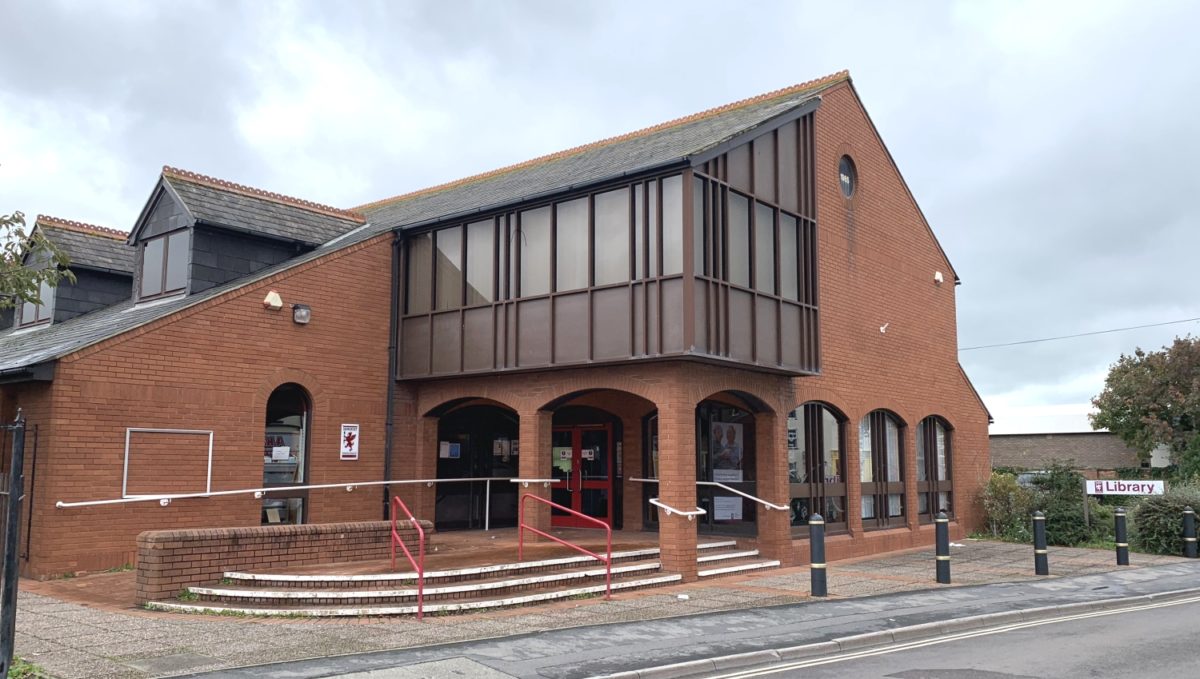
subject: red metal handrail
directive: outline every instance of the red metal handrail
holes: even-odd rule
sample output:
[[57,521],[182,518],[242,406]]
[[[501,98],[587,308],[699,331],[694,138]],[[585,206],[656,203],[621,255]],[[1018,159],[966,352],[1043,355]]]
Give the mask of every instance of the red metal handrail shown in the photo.
[[[523,562],[523,536],[526,529],[536,534],[573,549],[598,560],[606,565],[606,585],[605,600],[611,599],[612,541],[612,531],[611,526],[603,521],[579,512],[531,493],[526,493],[521,499],[519,510],[518,543],[518,560]],[[552,508],[560,510],[589,522],[596,524],[606,531],[606,556],[603,557],[580,546],[540,530],[525,523],[524,519],[525,513],[526,501],[531,498]]]
[[[394,572],[396,565],[396,547],[398,543],[417,574],[417,619],[421,620],[423,616],[423,597],[425,542],[425,532],[418,521],[403,502],[399,496],[394,496],[392,501],[391,524],[391,567]],[[415,560],[399,534],[397,528],[397,518],[400,511],[396,510],[402,510],[418,533],[418,556]]]

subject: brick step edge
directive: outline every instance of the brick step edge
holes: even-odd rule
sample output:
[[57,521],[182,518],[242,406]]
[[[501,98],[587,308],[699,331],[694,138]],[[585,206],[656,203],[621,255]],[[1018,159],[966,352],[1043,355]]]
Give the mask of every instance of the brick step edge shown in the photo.
[[[330,589],[283,589],[235,588],[193,586],[187,590],[207,601],[217,601],[261,599],[293,601],[320,600],[397,599],[415,598],[418,594],[415,588],[373,590],[340,588]],[[520,578],[429,587],[424,588],[424,599],[452,598],[456,595],[469,595],[500,590],[514,590],[559,584],[572,580],[585,581],[603,579],[606,575],[606,568],[596,567],[574,571],[562,571]],[[657,572],[662,568],[659,561],[612,567],[613,577]]]
[[716,567],[698,570],[698,577],[703,578],[717,577],[752,571],[776,568],[782,564],[779,560],[747,560],[736,563],[724,564]]
[[[156,611],[239,616],[284,617],[348,617],[371,616],[412,615],[417,611],[415,606],[314,607],[306,608],[260,608],[221,606],[164,601],[146,603],[145,609]],[[605,591],[605,584],[539,593],[513,597],[466,602],[430,604],[424,607],[425,613],[451,612],[512,607],[547,601],[566,599],[574,597],[601,594]],[[665,585],[680,582],[683,576],[676,574],[661,574],[653,577],[612,583],[612,591],[637,589]]]
[[[350,575],[265,574],[238,571],[224,573],[224,578],[239,583],[254,583],[279,588],[313,588],[358,587],[369,583],[378,586],[416,580],[416,573],[410,572]],[[507,563],[448,570],[428,571],[424,574],[426,584],[475,580],[510,572],[538,572],[564,569],[596,562],[590,557],[581,555],[535,561]],[[654,548],[627,550],[613,553],[613,563],[660,556],[660,549]],[[702,543],[697,545],[698,551],[723,550],[736,547],[736,540]]]

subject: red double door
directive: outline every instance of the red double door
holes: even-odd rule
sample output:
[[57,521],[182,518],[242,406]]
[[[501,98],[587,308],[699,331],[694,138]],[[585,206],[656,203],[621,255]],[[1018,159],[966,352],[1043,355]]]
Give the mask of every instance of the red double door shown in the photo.
[[[611,424],[577,425],[553,427],[551,448],[553,477],[556,481],[552,487],[552,501],[580,513],[602,521],[611,526],[613,513],[613,453]],[[553,526],[595,528],[596,524],[557,509],[552,509],[552,522]]]

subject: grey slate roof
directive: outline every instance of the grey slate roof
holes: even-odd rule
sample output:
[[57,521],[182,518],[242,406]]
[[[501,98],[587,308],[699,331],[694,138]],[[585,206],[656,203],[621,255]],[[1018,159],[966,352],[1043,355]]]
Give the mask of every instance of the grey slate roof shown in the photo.
[[199,220],[243,231],[317,246],[360,225],[362,221],[321,212],[265,197],[256,197],[249,192],[220,187],[203,180],[195,181],[167,168],[162,177],[177,194],[193,217]]
[[83,267],[105,271],[132,275],[134,268],[134,255],[137,248],[127,245],[124,239],[96,233],[87,233],[75,228],[64,228],[45,222],[39,222],[37,228],[69,257],[71,267]]
[[308,210],[246,195],[244,191],[223,190],[176,175],[179,171],[164,169],[164,176],[197,218],[242,229],[294,240],[301,231],[322,245],[316,249],[248,276],[187,297],[135,307],[131,301],[37,329],[0,332],[0,374],[52,360],[279,272],[387,232],[467,212],[503,206],[548,193],[641,171],[696,156],[816,98],[823,90],[849,80],[844,72],[822,79],[648,129],[482,175],[359,208],[367,217],[367,223],[316,214]]
[[502,206],[554,191],[597,182],[696,156],[818,97],[822,91],[849,79],[844,72],[815,81],[656,127],[550,156],[413,194],[366,205],[360,208],[377,229],[401,228],[459,214]]

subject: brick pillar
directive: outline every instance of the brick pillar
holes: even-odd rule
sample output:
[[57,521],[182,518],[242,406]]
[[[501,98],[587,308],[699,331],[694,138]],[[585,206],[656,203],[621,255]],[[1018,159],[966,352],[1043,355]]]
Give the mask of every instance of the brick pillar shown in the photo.
[[847,487],[847,529],[851,535],[861,536],[863,532],[861,497],[861,470],[859,456],[859,421],[852,419],[846,423],[845,448],[845,463]]
[[[695,404],[681,388],[671,389],[668,401],[659,403],[659,499],[666,504],[684,511],[695,509],[697,505],[696,474],[696,439]],[[685,582],[697,580],[697,522],[676,514],[667,517],[665,510],[658,513],[661,560],[664,570],[681,574]]]
[[914,531],[918,530],[920,525],[918,509],[916,450],[916,433],[917,426],[914,424],[903,428],[902,456],[904,472],[903,476],[905,487],[905,504],[906,522],[909,528]]
[[643,456],[642,449],[645,438],[640,417],[624,417],[623,421],[622,488],[622,530],[641,530],[643,525],[642,511],[644,500],[643,488],[646,484],[630,481],[629,478],[643,478]]
[[[551,455],[552,412],[539,410],[521,410],[519,414],[519,474],[522,479],[543,479],[552,478]],[[551,526],[549,506],[530,500],[525,506],[526,512],[525,521],[530,525],[540,530],[549,531]],[[526,494],[531,493],[547,499],[551,497],[550,489],[541,484],[529,484],[528,489],[521,484],[518,489],[520,499]],[[527,539],[541,539],[531,534]]]
[[[789,486],[786,417],[770,413],[760,413],[755,416],[756,466],[756,495],[770,503],[789,505]],[[785,566],[794,564],[794,552],[791,535],[790,511],[770,509],[758,504],[757,509],[758,548],[765,557],[780,560]]]
[[[432,479],[437,477],[436,462],[438,439],[438,417],[416,417],[402,426],[398,426],[393,446],[392,479],[404,480]],[[436,488],[421,484],[398,484],[391,486],[392,497],[400,497],[415,517],[433,522],[435,517]]]

